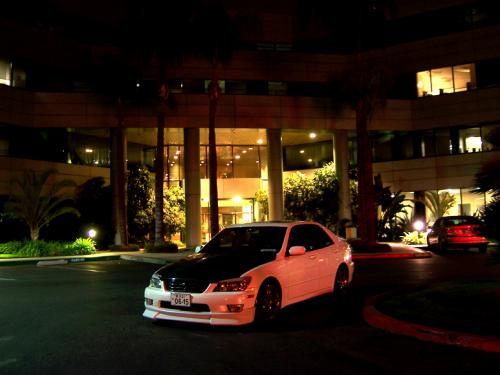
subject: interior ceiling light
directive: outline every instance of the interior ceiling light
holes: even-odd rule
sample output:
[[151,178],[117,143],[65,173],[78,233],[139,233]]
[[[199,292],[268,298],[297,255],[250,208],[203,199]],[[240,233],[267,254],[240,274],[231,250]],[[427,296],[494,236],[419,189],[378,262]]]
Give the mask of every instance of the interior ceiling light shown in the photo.
[[316,138],[317,134],[313,132],[312,131],[309,135],[309,138],[314,139]]
[[300,150],[300,152],[302,155],[305,151],[304,150]]
[[257,142],[259,144],[263,144],[263,140],[262,139],[258,139]]

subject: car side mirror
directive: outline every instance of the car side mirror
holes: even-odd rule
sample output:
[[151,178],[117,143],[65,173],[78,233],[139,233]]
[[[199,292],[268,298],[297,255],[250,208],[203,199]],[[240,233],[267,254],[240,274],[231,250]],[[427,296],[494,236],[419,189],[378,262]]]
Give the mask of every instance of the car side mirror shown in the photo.
[[203,246],[204,245],[199,245],[195,247],[194,252],[197,253],[198,253],[202,250]]
[[302,255],[306,253],[306,250],[304,246],[293,246],[289,249],[289,253],[291,256]]

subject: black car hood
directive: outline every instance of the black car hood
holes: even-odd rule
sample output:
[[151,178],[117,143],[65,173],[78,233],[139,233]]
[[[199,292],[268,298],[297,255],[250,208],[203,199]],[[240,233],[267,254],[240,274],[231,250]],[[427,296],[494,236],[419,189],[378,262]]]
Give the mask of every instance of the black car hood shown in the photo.
[[223,254],[211,254],[197,253],[189,256],[175,263],[167,265],[159,269],[157,272],[161,279],[176,278],[184,278],[204,280],[210,282],[217,282],[221,280],[240,277],[243,274],[251,269],[275,259],[275,254],[253,254],[247,255],[239,253],[233,255]]

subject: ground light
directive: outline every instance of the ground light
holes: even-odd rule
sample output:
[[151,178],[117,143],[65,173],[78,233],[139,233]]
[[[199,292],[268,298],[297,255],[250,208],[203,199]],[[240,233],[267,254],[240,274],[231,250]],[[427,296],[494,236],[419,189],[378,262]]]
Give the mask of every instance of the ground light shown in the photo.
[[420,232],[425,229],[425,224],[424,222],[420,220],[416,220],[413,224],[414,229],[419,232]]
[[87,233],[88,238],[94,239],[96,236],[97,235],[97,231],[94,229],[89,229]]

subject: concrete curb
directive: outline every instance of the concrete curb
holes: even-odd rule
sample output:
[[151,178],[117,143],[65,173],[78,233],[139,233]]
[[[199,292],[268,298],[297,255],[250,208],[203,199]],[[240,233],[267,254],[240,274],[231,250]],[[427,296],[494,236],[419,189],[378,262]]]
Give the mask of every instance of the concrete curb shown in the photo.
[[120,259],[128,261],[138,262],[149,263],[153,264],[164,265],[168,263],[172,263],[169,260],[160,258],[141,256],[125,255],[120,255]]
[[400,253],[363,253],[353,254],[353,260],[374,259],[408,259],[429,258],[433,256],[432,252],[419,250],[419,251],[408,252]]
[[393,333],[402,335],[411,336],[423,341],[428,341],[441,344],[458,346],[490,352],[500,353],[500,338],[476,335],[463,332],[446,330],[439,328],[426,326],[418,324],[402,321],[384,314],[377,310],[374,305],[379,298],[383,298],[384,294],[369,298],[365,303],[363,310],[363,316],[366,322],[372,326]]
[[98,255],[76,256],[51,257],[47,258],[16,258],[4,259],[0,260],[0,267],[3,266],[31,265],[34,264],[38,266],[60,265],[70,263],[76,263],[97,261],[116,260],[120,260],[120,254],[114,255],[106,254],[108,255]]

